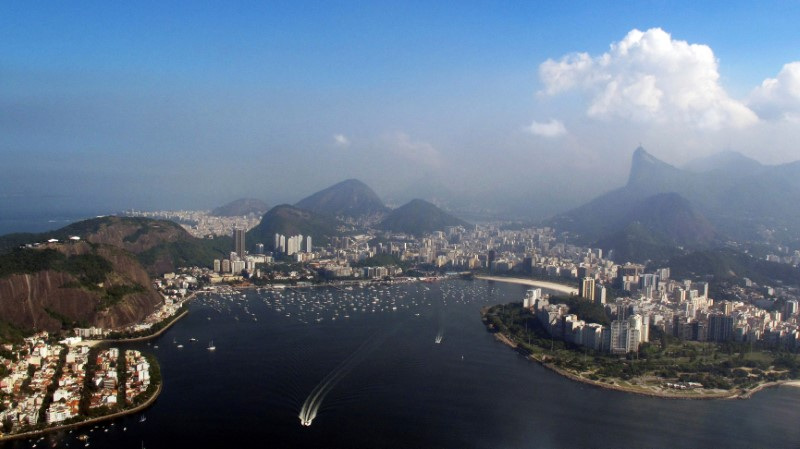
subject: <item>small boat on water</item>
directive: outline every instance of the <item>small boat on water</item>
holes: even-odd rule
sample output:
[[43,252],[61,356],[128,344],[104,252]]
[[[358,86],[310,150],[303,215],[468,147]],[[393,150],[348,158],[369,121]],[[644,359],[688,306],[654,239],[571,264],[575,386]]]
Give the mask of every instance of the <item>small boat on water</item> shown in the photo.
[[146,416],[142,415],[139,420],[140,423],[142,423],[146,421]]
[[211,341],[207,349],[210,351],[215,351],[216,348],[213,342],[214,341]]

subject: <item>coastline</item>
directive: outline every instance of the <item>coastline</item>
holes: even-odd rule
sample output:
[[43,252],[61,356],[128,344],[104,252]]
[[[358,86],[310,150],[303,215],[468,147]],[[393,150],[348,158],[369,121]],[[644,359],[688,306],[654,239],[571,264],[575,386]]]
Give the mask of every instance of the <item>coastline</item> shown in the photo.
[[[765,389],[782,386],[800,387],[800,380],[783,380],[763,383],[747,390],[735,389],[727,391],[722,390],[705,394],[674,393],[662,391],[651,391],[589,379],[558,367],[547,362],[545,358],[540,359],[532,355],[525,355],[526,359],[537,363],[543,367],[550,370],[571,380],[595,387],[622,392],[662,399],[695,400],[734,399],[748,399],[756,393]],[[496,340],[516,350],[519,344],[503,332],[492,332]],[[480,312],[485,317],[485,309]]]
[[155,333],[139,337],[128,338],[114,339],[109,339],[99,340],[97,344],[104,343],[126,343],[150,340],[157,337],[161,335],[170,328],[178,321],[190,312],[187,310],[182,313],[176,316],[168,323],[163,327],[156,332]]
[[[186,311],[173,317],[166,325],[154,333],[138,337],[128,338],[95,340],[91,346],[99,344],[112,343],[126,343],[150,340],[161,335],[170,328],[182,318],[189,313],[188,308]],[[201,292],[195,291],[183,301],[184,305],[194,299]],[[85,342],[81,342],[82,345]],[[94,341],[92,340],[86,340],[89,341]]]
[[508,277],[496,276],[488,276],[480,275],[474,277],[477,279],[500,282],[532,286],[556,291],[572,295],[577,295],[579,289],[568,285],[547,281],[541,281],[532,279]]
[[38,430],[30,431],[18,434],[0,435],[0,442],[27,438],[62,430],[74,429],[97,423],[115,419],[121,417],[137,413],[150,407],[155,402],[162,392],[163,386],[163,380],[152,396],[143,403],[133,408],[119,411],[111,414],[89,419],[83,421],[67,424],[50,427]]
[[[101,422],[136,413],[145,409],[154,403],[161,393],[163,388],[163,379],[151,397],[141,404],[130,409],[123,410],[110,414],[73,423],[59,425],[42,429],[34,430],[16,434],[4,434],[0,433],[0,442],[26,438],[40,435],[61,430],[73,429]],[[163,327],[157,331],[151,334],[139,337],[118,339],[84,340],[74,346],[87,346],[92,347],[103,344],[108,344],[129,343],[148,340],[158,337],[164,333],[182,318],[190,312],[187,310],[175,316]],[[188,302],[195,298],[198,292],[194,292],[183,301]]]

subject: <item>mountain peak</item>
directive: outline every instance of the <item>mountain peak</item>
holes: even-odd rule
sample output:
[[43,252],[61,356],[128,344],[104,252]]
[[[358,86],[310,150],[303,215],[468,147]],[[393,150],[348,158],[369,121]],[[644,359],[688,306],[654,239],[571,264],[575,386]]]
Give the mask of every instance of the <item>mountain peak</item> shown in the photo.
[[632,156],[632,163],[628,182],[628,186],[651,183],[655,179],[663,179],[677,174],[680,170],[664,162],[647,152],[643,147],[639,146],[634,152]]
[[634,160],[638,159],[645,160],[656,160],[656,158],[654,157],[649,153],[640,145],[635,150],[633,154],[633,158]]
[[414,199],[408,203],[394,210],[380,223],[379,228],[387,230],[420,236],[431,232],[444,230],[447,226],[467,226],[466,222],[445,212],[430,202],[420,199]]
[[307,197],[298,202],[295,206],[320,213],[336,216],[346,216],[355,217],[385,212],[386,208],[380,199],[371,188],[361,181],[356,179],[347,179]]

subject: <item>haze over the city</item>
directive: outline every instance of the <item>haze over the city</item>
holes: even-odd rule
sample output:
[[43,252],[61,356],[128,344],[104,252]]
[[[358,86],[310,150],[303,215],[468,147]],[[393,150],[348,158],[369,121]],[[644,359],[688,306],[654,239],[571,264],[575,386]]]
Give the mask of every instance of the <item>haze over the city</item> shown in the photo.
[[735,151],[770,165],[799,159],[800,39],[796,27],[800,4],[784,3],[625,2],[435,3],[276,2],[148,3],[114,4],[91,2],[33,5],[24,1],[0,4],[0,175],[0,204],[5,210],[44,211],[62,210],[210,208],[239,197],[258,197],[271,203],[292,202],[345,178],[360,178],[394,205],[413,197],[437,199],[459,206],[490,206],[541,218],[580,203],[624,183],[633,150],[641,145],[658,158],[677,166],[722,151]]

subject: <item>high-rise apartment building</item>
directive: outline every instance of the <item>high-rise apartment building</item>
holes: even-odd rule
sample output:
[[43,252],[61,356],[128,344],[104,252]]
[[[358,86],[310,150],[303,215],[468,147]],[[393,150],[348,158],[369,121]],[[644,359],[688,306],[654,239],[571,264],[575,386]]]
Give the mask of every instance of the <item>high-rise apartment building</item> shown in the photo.
[[245,229],[233,229],[234,246],[234,250],[240,258],[244,258],[245,254]]
[[583,298],[593,302],[595,299],[595,279],[591,277],[584,277],[580,285],[579,295]]

